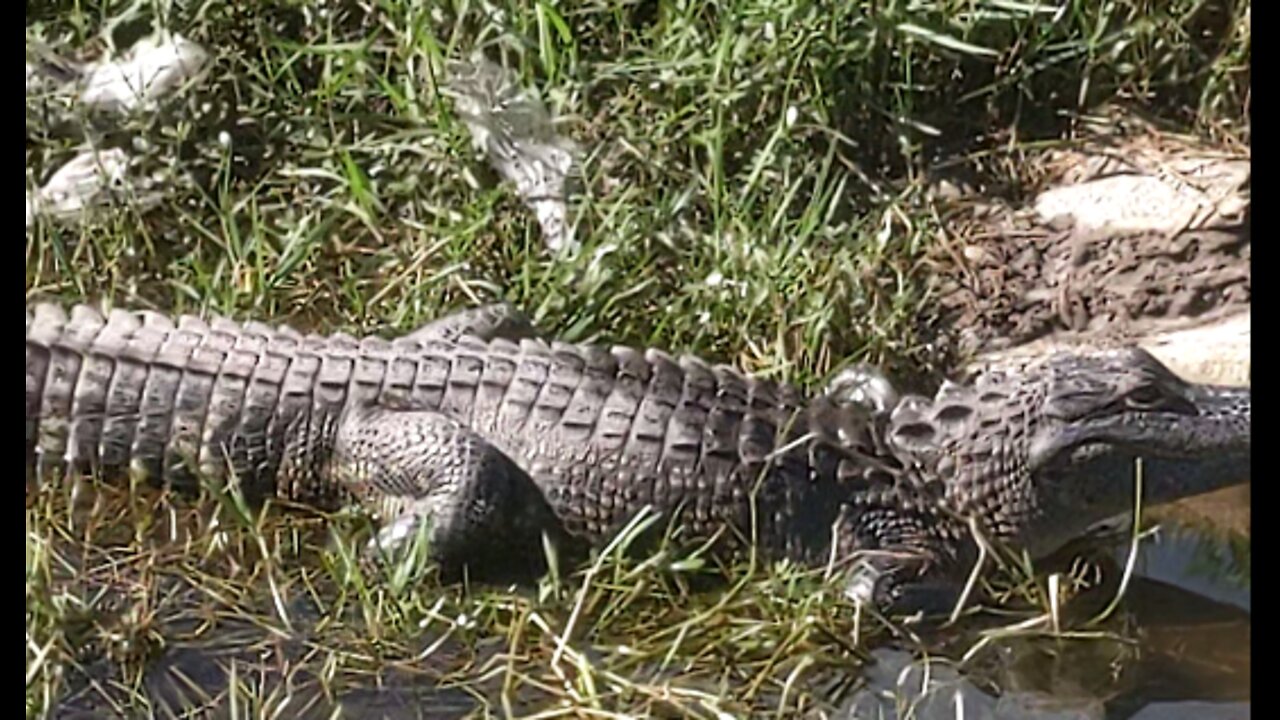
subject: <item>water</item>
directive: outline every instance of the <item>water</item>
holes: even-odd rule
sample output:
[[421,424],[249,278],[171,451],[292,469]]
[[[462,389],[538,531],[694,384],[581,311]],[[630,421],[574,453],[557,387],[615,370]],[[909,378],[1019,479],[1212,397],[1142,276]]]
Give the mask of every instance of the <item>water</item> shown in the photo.
[[[1021,638],[1000,642],[984,653],[986,657],[960,672],[945,663],[928,663],[929,683],[924,682],[926,664],[906,649],[882,648],[873,653],[879,665],[867,673],[868,686],[845,704],[843,718],[914,718],[918,720],[953,720],[962,705],[965,720],[1101,720],[1162,719],[1233,720],[1250,716],[1251,643],[1249,513],[1248,486],[1181,503],[1157,513],[1162,531],[1140,546],[1134,579],[1125,597],[1123,621],[1132,627],[1126,639],[1064,641],[1052,638]],[[1128,546],[1115,549],[1117,569],[1127,560]]]
[[[1065,640],[1046,637],[1017,637],[993,643],[962,667],[945,661],[924,665],[917,647],[879,647],[870,654],[874,660],[834,703],[836,718],[904,718],[952,720],[960,707],[966,720],[1149,720],[1181,717],[1214,720],[1249,717],[1251,624],[1247,486],[1161,512],[1162,531],[1143,545],[1121,613],[1105,627],[1116,632],[1114,639]],[[320,680],[325,650],[300,622],[296,634],[282,638],[248,620],[223,615],[216,632],[200,633],[198,642],[169,642],[143,678],[145,691],[162,716],[192,707],[211,708],[215,717],[227,715],[228,668],[235,664],[238,682],[258,689],[288,688],[290,717],[330,717],[338,705],[347,717],[405,718],[466,716],[495,701],[501,691],[500,673],[466,689],[450,682],[449,668],[477,668],[506,650],[504,638],[446,646],[427,663],[387,667],[331,697]],[[86,684],[65,703],[56,717],[97,717],[110,711],[99,693]],[[206,620],[198,606],[207,600],[195,586],[163,591],[190,593],[190,608],[164,634],[178,637]],[[317,611],[298,605],[289,610],[290,617],[320,620]],[[514,698],[527,712],[539,709],[546,697]],[[1114,574],[1123,566],[1128,547],[1116,548]],[[106,665],[89,673],[100,678],[113,676]],[[962,651],[974,643],[971,636],[958,644]]]

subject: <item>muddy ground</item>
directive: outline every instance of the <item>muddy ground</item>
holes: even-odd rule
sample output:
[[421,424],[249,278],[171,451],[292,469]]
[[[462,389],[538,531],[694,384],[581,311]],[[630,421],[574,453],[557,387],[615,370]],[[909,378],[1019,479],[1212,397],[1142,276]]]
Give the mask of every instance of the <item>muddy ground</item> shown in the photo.
[[[926,320],[926,334],[939,348],[965,360],[999,357],[1033,346],[1038,354],[1051,346],[1139,343],[1176,365],[1184,354],[1197,366],[1222,366],[1230,377],[1248,379],[1248,341],[1251,294],[1251,239],[1248,156],[1240,153],[1211,152],[1148,137],[1117,144],[1091,145],[1041,160],[1056,167],[1042,187],[1019,200],[958,198],[944,205],[946,234],[930,261],[934,312]],[[1244,342],[1221,343],[1223,358],[1191,358],[1199,336],[1175,332],[1229,326]]]
[[959,351],[966,354],[1007,348],[1051,335],[1065,334],[1119,340],[1220,319],[1250,307],[1251,293],[1250,237],[1247,217],[1242,223],[1186,231],[1171,237],[1160,231],[1130,232],[1080,231],[1073,227],[1061,230],[1024,220],[1005,230],[985,232],[971,237],[939,279],[936,299],[940,325],[948,330]]

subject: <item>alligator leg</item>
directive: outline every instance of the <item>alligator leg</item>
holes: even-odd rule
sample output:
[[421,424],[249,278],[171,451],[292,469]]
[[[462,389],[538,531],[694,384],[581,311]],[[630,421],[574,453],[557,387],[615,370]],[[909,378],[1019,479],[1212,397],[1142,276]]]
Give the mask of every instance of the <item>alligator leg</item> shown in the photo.
[[471,308],[466,308],[428,322],[406,336],[411,339],[420,341],[433,340],[453,341],[466,333],[486,341],[498,338],[513,340],[538,337],[542,335],[525,314],[509,303],[494,303]]
[[889,613],[907,615],[918,613],[933,616],[950,614],[961,598],[966,572],[972,565],[966,563],[968,546],[961,542],[947,542],[932,531],[937,528],[936,522],[897,510],[875,508],[858,510],[847,506],[844,513],[855,530],[846,536],[838,555],[855,559],[855,564],[848,577],[845,594],[856,602],[865,603]]
[[470,578],[482,580],[489,576],[531,580],[545,572],[544,535],[560,550],[568,547],[567,537],[547,501],[531,478],[512,460],[478,434],[437,412],[363,407],[350,410],[342,420],[335,440],[332,471],[335,480],[342,482],[386,523],[376,539],[381,550],[394,549],[425,529],[429,554],[447,577],[455,578],[465,570]]

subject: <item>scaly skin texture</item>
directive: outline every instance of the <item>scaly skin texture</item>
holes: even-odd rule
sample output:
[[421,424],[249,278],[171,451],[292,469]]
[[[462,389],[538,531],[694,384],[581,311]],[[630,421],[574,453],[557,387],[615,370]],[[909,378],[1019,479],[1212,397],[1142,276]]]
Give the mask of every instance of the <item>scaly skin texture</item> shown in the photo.
[[544,536],[568,551],[600,544],[645,506],[676,515],[683,539],[719,538],[714,547],[727,552],[752,544],[768,555],[850,569],[850,588],[858,597],[902,609],[941,607],[952,598],[975,553],[971,522],[991,538],[1016,543],[1039,555],[1055,549],[1092,523],[1130,508],[1134,457],[1145,459],[1150,496],[1163,501],[1249,480],[1251,400],[1249,390],[1188,385],[1140,350],[1058,356],[1012,373],[990,373],[967,385],[945,384],[932,399],[884,391],[877,402],[851,402],[848,382],[815,396],[687,356],[676,358],[659,351],[570,345],[534,339],[527,323],[482,308],[447,317],[399,339],[303,335],[287,328],[122,311],[104,316],[84,305],[69,313],[44,303],[27,309],[26,409],[29,468],[40,478],[88,470],[116,476],[129,469],[179,488],[233,481],[250,500],[274,495],[328,509],[359,501],[387,520],[381,538],[393,542],[428,520],[432,551],[447,571],[466,567],[474,578],[540,571]]

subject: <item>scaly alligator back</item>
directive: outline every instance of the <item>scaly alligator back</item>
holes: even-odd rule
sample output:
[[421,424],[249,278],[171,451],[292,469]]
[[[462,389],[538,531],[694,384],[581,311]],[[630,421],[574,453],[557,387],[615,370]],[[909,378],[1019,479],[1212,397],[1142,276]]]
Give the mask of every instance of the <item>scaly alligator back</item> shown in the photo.
[[487,343],[467,336],[452,342],[399,338],[303,335],[289,328],[183,316],[174,321],[157,313],[114,310],[105,317],[89,306],[75,306],[68,317],[58,306],[41,304],[27,310],[26,418],[28,451],[41,474],[65,467],[109,475],[131,470],[181,489],[194,489],[202,477],[223,481],[233,476],[248,498],[279,496],[328,508],[351,499],[349,489],[326,471],[336,429],[350,408],[366,404],[440,412],[471,429],[517,462],[534,479],[570,533],[596,540],[615,530],[644,505],[682,510],[682,522],[695,536],[713,533],[729,520],[737,531],[785,554],[806,554],[826,541],[839,504],[831,502],[844,453],[821,437],[805,437],[812,429],[799,391],[688,357],[675,358],[659,351],[496,339]]

